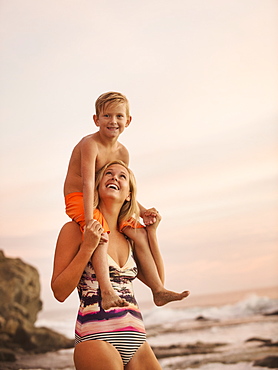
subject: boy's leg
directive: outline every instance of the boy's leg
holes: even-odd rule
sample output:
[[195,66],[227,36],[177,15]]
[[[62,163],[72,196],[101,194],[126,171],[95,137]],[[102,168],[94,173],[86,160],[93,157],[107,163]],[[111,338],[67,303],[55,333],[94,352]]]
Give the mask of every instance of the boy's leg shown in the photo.
[[165,289],[163,285],[164,279],[164,274],[162,258],[160,261],[159,259],[160,253],[159,256],[156,252],[155,259],[152,253],[149,243],[148,236],[145,228],[135,229],[131,227],[125,227],[123,231],[124,234],[134,241],[135,245],[135,253],[138,260],[140,274],[139,277],[152,291],[154,302],[157,306],[161,306],[173,301],[181,300],[190,294],[187,290],[181,293],[178,293]]
[[111,284],[109,272],[109,267],[107,261],[107,256],[108,242],[104,243],[100,243],[93,254],[92,262],[96,275],[99,285],[101,293],[102,301],[101,305],[104,310],[107,310],[112,307],[121,307],[129,305],[125,300],[119,297],[113,288]]
[[[117,295],[112,286],[110,280],[108,263],[107,262],[107,254],[108,242],[104,243],[100,243],[96,249],[93,255],[92,259],[94,268],[101,291],[102,301],[102,307],[106,310],[112,307],[126,306],[128,303]],[[65,196],[66,210],[67,215],[72,219],[79,224],[81,232],[83,232],[86,225],[85,220],[83,200],[83,192],[75,192],[69,194]],[[106,231],[108,230],[108,224],[99,210],[95,208],[94,213],[94,218],[101,224],[105,231],[103,235],[103,240],[108,240],[108,235]]]

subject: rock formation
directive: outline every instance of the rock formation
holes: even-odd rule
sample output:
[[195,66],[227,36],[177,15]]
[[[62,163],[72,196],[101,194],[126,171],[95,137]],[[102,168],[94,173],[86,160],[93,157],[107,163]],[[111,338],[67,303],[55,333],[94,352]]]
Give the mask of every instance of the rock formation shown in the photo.
[[66,348],[71,348],[73,345],[73,341],[47,328],[38,328],[34,326],[38,313],[42,308],[42,302],[40,298],[40,284],[38,271],[18,258],[6,258],[2,250],[0,253],[0,361],[11,360],[15,359],[14,352],[22,350],[34,353],[41,353]]

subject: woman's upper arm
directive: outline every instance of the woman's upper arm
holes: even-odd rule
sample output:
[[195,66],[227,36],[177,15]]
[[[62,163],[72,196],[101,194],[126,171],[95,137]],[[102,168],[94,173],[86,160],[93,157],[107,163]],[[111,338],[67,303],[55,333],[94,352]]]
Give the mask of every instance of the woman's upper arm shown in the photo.
[[78,252],[81,241],[81,232],[78,224],[72,221],[65,224],[62,228],[59,234],[56,246],[54,261],[53,273],[52,278],[52,282],[65,270],[74,258]]

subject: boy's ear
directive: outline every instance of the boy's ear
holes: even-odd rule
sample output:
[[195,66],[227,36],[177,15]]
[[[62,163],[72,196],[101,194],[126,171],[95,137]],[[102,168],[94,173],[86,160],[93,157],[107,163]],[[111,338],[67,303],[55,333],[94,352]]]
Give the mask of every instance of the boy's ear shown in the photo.
[[128,127],[131,122],[132,118],[132,116],[129,116],[129,117],[125,125],[125,127]]
[[94,114],[93,116],[93,120],[94,120],[96,126],[99,127],[99,121],[98,116]]

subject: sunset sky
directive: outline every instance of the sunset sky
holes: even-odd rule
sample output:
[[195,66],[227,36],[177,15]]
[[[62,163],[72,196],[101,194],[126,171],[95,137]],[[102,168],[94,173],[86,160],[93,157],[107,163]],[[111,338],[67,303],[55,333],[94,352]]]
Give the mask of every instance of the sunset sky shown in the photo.
[[[139,201],[146,207],[156,206],[163,218],[158,233],[166,270],[166,287],[178,290],[188,289],[195,295],[278,285],[278,125],[278,67],[277,28],[278,0],[122,0],[118,1],[72,0],[0,0],[1,69],[1,247],[7,256],[18,257],[38,268],[41,275],[42,293],[45,309],[58,307],[49,288],[56,239],[61,226],[70,219],[64,214],[63,184],[71,152],[75,144],[84,136],[97,130],[92,121],[95,99],[105,91],[120,91],[129,98],[133,121],[119,139],[129,149],[131,160],[130,166],[137,178]],[[136,284],[138,302],[150,299],[150,292]],[[75,294],[64,306],[78,306]]]

